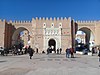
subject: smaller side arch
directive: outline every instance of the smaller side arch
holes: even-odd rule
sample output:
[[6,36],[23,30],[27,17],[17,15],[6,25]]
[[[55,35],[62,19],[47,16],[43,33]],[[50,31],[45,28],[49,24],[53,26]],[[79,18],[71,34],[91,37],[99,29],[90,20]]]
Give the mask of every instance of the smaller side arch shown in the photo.
[[[12,38],[12,46],[15,45],[19,45],[17,44],[24,43],[22,44],[27,45],[29,40],[30,40],[30,34],[28,33],[30,33],[27,29],[23,27],[21,27],[17,28],[13,33]],[[25,34],[24,35],[24,33],[25,33]],[[23,36],[22,37],[22,35],[23,35]],[[26,40],[25,41],[25,39],[26,39]],[[26,43],[25,44],[25,42],[26,42]]]
[[85,33],[85,44],[88,45],[88,49],[91,50],[91,43],[92,45],[95,41],[94,42],[95,38],[95,37],[92,31],[92,30],[87,27],[83,27],[81,28],[77,31],[81,31]]

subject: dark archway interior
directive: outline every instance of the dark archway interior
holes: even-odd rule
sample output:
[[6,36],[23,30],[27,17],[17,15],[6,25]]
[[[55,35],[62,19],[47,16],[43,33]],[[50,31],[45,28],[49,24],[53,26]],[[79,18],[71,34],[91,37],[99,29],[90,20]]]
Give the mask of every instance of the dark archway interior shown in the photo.
[[80,30],[84,32],[85,34],[86,32],[86,44],[89,44],[90,38],[91,30],[87,28],[81,28]]
[[[21,43],[23,44],[24,42],[24,40],[20,39],[20,35],[21,37],[20,33],[24,31],[28,31],[29,34],[29,31],[25,28],[21,27],[17,29],[16,29],[13,34],[12,37],[12,45],[17,45]],[[29,37],[28,36],[28,38],[29,38]]]
[[54,48],[50,50],[50,54],[52,51],[56,51],[56,41],[54,39],[50,39],[48,43],[48,45],[51,49],[52,47]]
[[86,34],[85,39],[86,45],[89,51],[89,44],[90,40],[91,30],[85,27],[82,28],[78,30],[82,31]]

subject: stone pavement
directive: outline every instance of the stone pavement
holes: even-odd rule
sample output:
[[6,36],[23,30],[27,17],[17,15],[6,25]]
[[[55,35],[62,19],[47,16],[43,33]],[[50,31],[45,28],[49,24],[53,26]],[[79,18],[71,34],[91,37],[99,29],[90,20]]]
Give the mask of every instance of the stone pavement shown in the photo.
[[52,54],[48,55],[44,54],[34,54],[33,58],[30,61],[28,54],[27,55],[13,56],[0,56],[0,75],[99,75],[100,73],[100,68],[99,66],[100,62],[98,62],[98,56],[94,55],[96,56],[82,55],[77,54],[76,53],[75,58],[65,58],[65,54],[59,55]]

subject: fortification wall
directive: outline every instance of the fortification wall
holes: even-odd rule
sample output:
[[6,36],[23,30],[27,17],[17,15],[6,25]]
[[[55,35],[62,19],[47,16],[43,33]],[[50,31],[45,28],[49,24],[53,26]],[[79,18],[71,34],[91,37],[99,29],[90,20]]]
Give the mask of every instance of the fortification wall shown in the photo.
[[4,39],[5,29],[5,25],[6,21],[4,20],[0,20],[0,46],[4,47]]
[[97,23],[96,21],[95,32],[95,41],[96,45],[100,45],[100,21],[98,21]]

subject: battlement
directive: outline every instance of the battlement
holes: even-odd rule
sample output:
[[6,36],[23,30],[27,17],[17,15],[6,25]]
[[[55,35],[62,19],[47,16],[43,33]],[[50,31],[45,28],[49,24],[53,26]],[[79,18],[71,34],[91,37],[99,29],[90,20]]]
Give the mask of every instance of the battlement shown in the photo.
[[[62,21],[60,20],[64,21],[62,20],[68,21],[66,20],[71,20],[71,17],[65,18],[67,17],[52,17],[54,18],[50,17],[34,17],[36,18],[32,18],[32,20],[37,21],[43,21],[41,20],[46,21]],[[20,20],[16,20],[12,21],[13,20],[7,21],[4,19],[0,19],[0,22],[15,23],[16,24],[27,23],[25,24],[33,22],[31,21],[26,21],[28,20],[24,21]],[[77,23],[95,23],[100,22],[100,20],[98,20],[96,21],[97,20],[92,21],[94,20],[86,21],[88,20],[81,21],[83,20],[74,21]]]
[[11,20],[8,22],[13,23],[31,23],[31,21],[16,21],[18,20],[11,21]]
[[[39,21],[43,20],[46,21],[58,21],[64,20],[68,21],[66,20],[71,20],[71,17],[65,18],[67,17],[52,17],[54,18],[50,17],[35,17],[37,18],[33,18],[31,19],[37,21],[35,20]],[[26,23],[31,23],[33,21],[28,21],[26,20],[27,21],[17,20],[12,21],[12,20],[7,21],[4,19],[5,20],[0,19],[0,23],[1,22],[13,23],[17,24]]]
[[77,23],[93,23],[100,22],[100,20],[97,21],[93,20],[95,21],[90,20],[92,21],[84,21],[80,20],[82,21],[74,21]]
[[35,17],[37,18],[32,18],[32,20],[40,20],[38,21],[43,20],[49,21],[48,20],[54,21],[57,20],[55,21],[64,20],[68,20],[72,18],[70,16],[69,18],[63,17],[52,17],[54,18],[50,17],[49,18],[47,17]]
[[5,19],[1,20],[3,19],[0,19],[0,22],[5,22],[6,20]]
[[4,22],[11,23],[19,23],[17,24],[22,23],[31,23],[31,21],[22,21],[18,20],[20,21],[16,20],[12,21],[13,20],[6,21],[5,19],[1,20],[3,19],[0,19],[0,22]]

